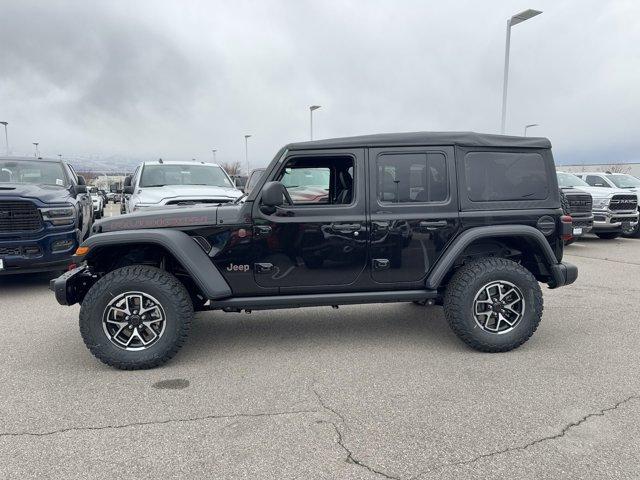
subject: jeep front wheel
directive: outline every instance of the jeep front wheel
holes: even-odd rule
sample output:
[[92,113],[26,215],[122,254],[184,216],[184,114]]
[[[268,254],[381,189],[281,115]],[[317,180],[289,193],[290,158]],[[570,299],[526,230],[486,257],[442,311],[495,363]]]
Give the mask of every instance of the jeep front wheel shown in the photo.
[[501,258],[483,258],[466,264],[455,273],[447,288],[444,299],[444,308],[445,316],[454,333],[468,345],[477,350],[487,352],[505,352],[518,347],[528,340],[537,328],[541,320],[543,308],[542,292],[536,279],[527,269],[513,261]]
[[121,268],[110,272],[93,285],[82,302],[80,313],[80,329],[84,342],[94,356],[110,366],[127,370],[152,368],[161,365],[173,357],[184,343],[189,332],[193,315],[193,306],[189,295],[183,284],[168,272],[155,267],[140,265],[134,265]]

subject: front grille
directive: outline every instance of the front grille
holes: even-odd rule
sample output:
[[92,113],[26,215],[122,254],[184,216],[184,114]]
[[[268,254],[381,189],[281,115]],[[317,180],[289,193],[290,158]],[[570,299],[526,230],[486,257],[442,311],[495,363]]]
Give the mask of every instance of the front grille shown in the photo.
[[42,221],[40,213],[33,203],[26,201],[0,201],[0,233],[13,232],[31,232],[40,230],[42,227]]
[[613,211],[621,211],[630,210],[632,211],[637,209],[638,203],[637,196],[633,195],[614,195],[611,200],[609,208]]
[[9,255],[16,256],[21,255],[21,248],[19,247],[0,247],[0,256],[11,256]]
[[190,199],[186,200],[172,200],[167,202],[166,205],[187,205],[206,204],[210,204],[227,203],[231,201],[230,199]]
[[566,197],[569,203],[571,213],[587,212],[591,212],[592,208],[592,198],[590,195],[580,194],[566,194]]
[[41,254],[41,249],[37,246],[24,247],[18,246],[12,247],[0,247],[0,257],[7,256],[36,256]]

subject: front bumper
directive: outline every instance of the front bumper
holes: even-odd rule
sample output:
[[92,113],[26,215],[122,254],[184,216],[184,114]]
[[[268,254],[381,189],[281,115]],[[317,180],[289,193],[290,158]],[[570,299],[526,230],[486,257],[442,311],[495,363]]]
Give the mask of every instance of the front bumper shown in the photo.
[[623,229],[623,224],[628,222],[631,226],[635,226],[638,222],[638,212],[621,211],[621,212],[608,210],[594,210],[594,215],[593,230],[599,232],[621,232]]
[[562,262],[551,266],[552,281],[548,284],[550,288],[556,288],[574,283],[578,276],[578,270],[576,266],[570,263],[566,262]]
[[[16,240],[9,240],[0,238],[0,257],[3,261],[3,267],[0,271],[0,275],[42,272],[60,270],[65,270],[70,262],[72,256],[80,242],[80,231],[75,229],[71,231],[47,234],[34,238],[23,238]],[[55,242],[68,242],[68,247],[54,252],[53,247]]]

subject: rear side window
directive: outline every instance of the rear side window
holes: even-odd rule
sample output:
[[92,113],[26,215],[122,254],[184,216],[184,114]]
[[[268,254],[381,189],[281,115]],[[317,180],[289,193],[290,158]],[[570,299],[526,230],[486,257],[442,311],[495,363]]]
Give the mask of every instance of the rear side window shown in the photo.
[[380,203],[412,203],[441,202],[446,200],[448,195],[447,186],[447,176],[445,156],[441,153],[430,153],[413,152],[409,153],[385,153],[378,156],[377,163],[377,179],[378,199]]
[[497,152],[470,152],[465,155],[465,171],[468,194],[469,199],[474,202],[543,200],[549,197],[549,185],[545,161],[539,153]]

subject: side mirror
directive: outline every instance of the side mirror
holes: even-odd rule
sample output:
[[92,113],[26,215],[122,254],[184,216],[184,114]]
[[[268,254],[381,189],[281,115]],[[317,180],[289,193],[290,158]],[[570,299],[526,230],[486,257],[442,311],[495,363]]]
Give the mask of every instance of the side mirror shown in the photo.
[[265,183],[262,189],[261,196],[261,209],[264,213],[271,214],[275,212],[277,207],[284,203],[284,185],[280,182],[273,181]]
[[87,191],[87,187],[88,186],[79,184],[72,187],[72,194],[75,196],[81,194],[87,194],[88,190]]
[[78,185],[85,186],[86,186],[86,182],[84,177],[82,175],[78,175]]
[[129,195],[134,193],[134,187],[130,185],[126,185],[123,190],[125,194],[129,194]]
[[123,187],[131,186],[132,182],[132,177],[131,175],[127,175],[124,180]]

